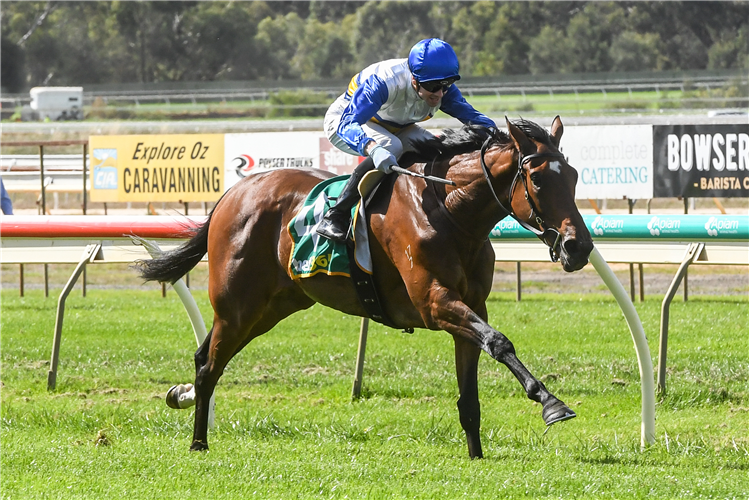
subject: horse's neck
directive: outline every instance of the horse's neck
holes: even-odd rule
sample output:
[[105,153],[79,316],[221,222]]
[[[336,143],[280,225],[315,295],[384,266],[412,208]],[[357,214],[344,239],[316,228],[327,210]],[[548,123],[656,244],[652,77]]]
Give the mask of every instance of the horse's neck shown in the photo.
[[[464,230],[478,239],[486,239],[498,221],[508,215],[498,204],[483,173],[478,154],[464,156],[462,160],[450,166],[447,172],[447,178],[454,181],[458,187],[447,193],[445,200],[445,206],[450,215],[460,226]],[[512,168],[513,162],[513,156],[511,151],[505,151],[493,150],[486,153],[485,158],[487,165],[491,166],[492,177],[496,178],[494,188],[497,195],[504,206],[509,208],[508,196],[514,172]]]

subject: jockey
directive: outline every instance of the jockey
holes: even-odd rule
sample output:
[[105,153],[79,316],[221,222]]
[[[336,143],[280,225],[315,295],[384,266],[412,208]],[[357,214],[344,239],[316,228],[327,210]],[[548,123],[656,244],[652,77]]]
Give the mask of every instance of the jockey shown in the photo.
[[392,59],[373,64],[353,77],[346,91],[329,107],[324,120],[324,129],[332,144],[346,153],[367,157],[355,169],[334,206],[329,210],[316,232],[331,240],[345,242],[350,224],[350,210],[359,198],[358,185],[365,174],[375,168],[387,175],[403,153],[412,150],[412,141],[433,138],[432,134],[415,124],[433,117],[439,109],[465,123],[496,127],[493,121],[473,108],[453,83],[460,79],[458,59],[452,47],[441,39],[431,38],[420,41],[411,49],[408,59]]

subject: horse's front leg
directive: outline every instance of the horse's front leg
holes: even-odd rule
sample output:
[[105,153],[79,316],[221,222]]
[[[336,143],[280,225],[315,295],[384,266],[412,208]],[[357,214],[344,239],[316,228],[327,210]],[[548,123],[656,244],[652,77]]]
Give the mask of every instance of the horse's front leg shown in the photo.
[[504,364],[519,381],[530,399],[543,405],[542,417],[547,425],[575,417],[575,413],[546,389],[543,383],[536,379],[517,357],[513,344],[505,335],[493,328],[461,300],[456,292],[442,288],[433,290],[431,294],[432,303],[423,316],[428,327],[447,331],[457,338],[462,338],[489,354],[494,359]]

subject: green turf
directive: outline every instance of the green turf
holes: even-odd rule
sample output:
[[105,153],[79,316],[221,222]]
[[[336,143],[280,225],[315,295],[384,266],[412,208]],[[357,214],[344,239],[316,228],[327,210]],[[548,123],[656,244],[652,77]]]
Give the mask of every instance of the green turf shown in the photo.
[[[217,428],[209,433],[210,453],[188,453],[192,430],[192,410],[169,410],[162,399],[170,384],[192,380],[194,340],[185,312],[173,292],[164,300],[157,289],[142,290],[90,290],[86,299],[75,293],[68,299],[57,391],[47,393],[46,384],[57,290],[46,300],[40,290],[29,290],[23,299],[13,290],[2,291],[2,376],[0,497],[5,498],[453,498],[747,498],[749,489],[749,302],[745,298],[694,298],[671,305],[668,393],[656,406],[656,444],[640,451],[640,378],[631,338],[616,302],[604,295],[530,295],[517,304],[510,293],[492,295],[488,304],[491,322],[512,339],[521,360],[579,415],[545,432],[540,405],[530,402],[507,369],[483,354],[479,370],[485,460],[470,461],[457,414],[452,340],[446,333],[417,330],[413,336],[377,325],[370,329],[363,398],[352,404],[350,396],[359,320],[319,306],[292,316],[270,333],[254,341],[231,362],[217,389]],[[656,364],[660,300],[637,304]],[[195,293],[205,319],[211,317],[205,291]]]

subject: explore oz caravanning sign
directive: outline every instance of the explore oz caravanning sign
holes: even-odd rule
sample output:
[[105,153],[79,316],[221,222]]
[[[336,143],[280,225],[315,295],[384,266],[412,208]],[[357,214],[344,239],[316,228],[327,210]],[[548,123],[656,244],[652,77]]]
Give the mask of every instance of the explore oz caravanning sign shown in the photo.
[[749,124],[737,124],[735,125],[697,125],[653,126],[654,169],[653,197],[749,197]]
[[217,201],[224,192],[224,134],[182,134],[178,135],[148,135],[90,136],[91,164],[91,202],[178,202]]

